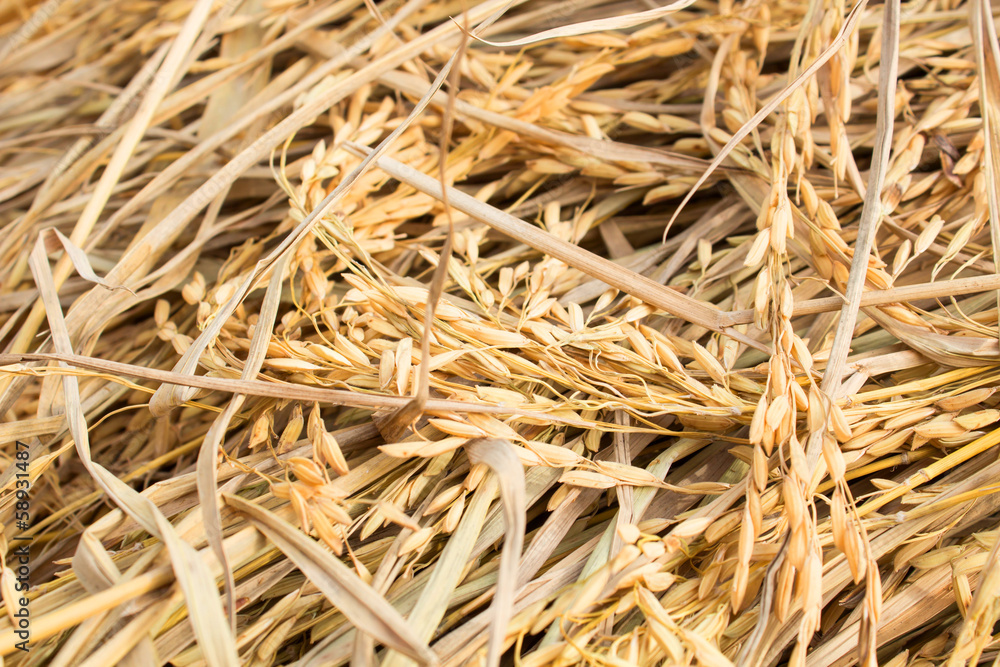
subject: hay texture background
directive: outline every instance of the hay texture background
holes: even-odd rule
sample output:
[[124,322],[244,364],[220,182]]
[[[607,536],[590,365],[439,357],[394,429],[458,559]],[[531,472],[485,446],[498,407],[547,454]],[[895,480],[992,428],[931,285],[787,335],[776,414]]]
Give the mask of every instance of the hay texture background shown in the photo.
[[[0,1],[0,592],[0,652],[6,665],[500,665],[913,666],[985,664],[1000,660],[1000,494],[1000,329],[1000,71],[993,8],[984,0],[795,1],[298,0]],[[30,609],[30,651],[18,649],[20,608]],[[30,544],[30,591],[20,591],[22,545]]]

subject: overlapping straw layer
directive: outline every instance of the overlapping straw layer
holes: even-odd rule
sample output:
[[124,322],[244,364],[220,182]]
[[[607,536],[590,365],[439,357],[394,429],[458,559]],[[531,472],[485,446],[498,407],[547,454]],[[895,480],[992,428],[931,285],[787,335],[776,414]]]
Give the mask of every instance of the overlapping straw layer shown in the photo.
[[[967,665],[1000,660],[1000,528],[998,265],[1000,231],[1000,57],[991,6],[983,0],[713,2],[362,0],[55,0],[0,3],[0,489],[3,564],[0,651],[7,665],[684,665]],[[18,547],[30,542],[30,593],[19,592]],[[20,597],[30,610],[30,652],[17,648]]]

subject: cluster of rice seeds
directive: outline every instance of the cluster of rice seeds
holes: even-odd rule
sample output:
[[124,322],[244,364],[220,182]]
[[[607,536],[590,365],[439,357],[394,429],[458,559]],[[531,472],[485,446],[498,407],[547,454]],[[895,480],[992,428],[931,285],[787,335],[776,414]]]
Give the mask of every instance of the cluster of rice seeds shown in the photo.
[[[792,326],[791,312],[794,301],[789,274],[789,241],[795,239],[796,228],[789,186],[790,179],[811,187],[802,175],[814,164],[811,124],[817,116],[818,101],[814,83],[798,89],[781,107],[771,134],[770,159],[739,147],[732,154],[736,162],[764,176],[771,185],[757,216],[757,232],[751,241],[743,264],[749,268],[759,268],[751,297],[756,327],[768,332],[774,353],[767,363],[767,384],[758,399],[749,428],[750,450],[745,456],[749,469],[746,479],[746,497],[739,526],[730,599],[733,610],[742,610],[751,576],[751,559],[763,527],[762,497],[769,484],[772,451],[780,451],[781,496],[786,520],[780,532],[787,531],[788,549],[778,574],[773,611],[782,623],[792,608],[804,610],[793,660],[801,664],[807,644],[819,626],[822,609],[821,588],[822,551],[811,520],[810,497],[806,490],[811,478],[805,459],[804,444],[799,438],[798,414],[807,413],[811,428],[822,422],[825,409],[811,375],[814,361],[811,352]],[[752,116],[769,37],[767,28],[752,32],[757,56],[735,49],[722,70],[726,102],[722,117],[729,131],[737,131]],[[725,131],[716,131],[712,139],[724,144],[730,137]],[[829,466],[842,484],[844,464]],[[827,448],[835,458],[841,455],[835,448]],[[796,375],[809,381],[800,385]]]

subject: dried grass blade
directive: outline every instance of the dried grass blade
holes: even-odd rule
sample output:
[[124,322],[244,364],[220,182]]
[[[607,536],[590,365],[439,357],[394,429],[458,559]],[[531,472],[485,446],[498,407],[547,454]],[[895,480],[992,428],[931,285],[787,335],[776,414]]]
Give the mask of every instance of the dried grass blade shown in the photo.
[[205,435],[200,446],[196,466],[198,494],[207,540],[223,571],[227,613],[231,630],[236,634],[236,625],[234,595],[235,584],[222,541],[222,526],[217,491],[217,454],[232,418],[243,404],[245,396],[237,393],[230,400],[226,408],[221,412]]
[[291,559],[302,572],[360,631],[369,633],[386,646],[399,651],[425,664],[437,665],[438,660],[426,643],[420,640],[408,621],[376,591],[363,581],[337,558],[299,530],[274,514],[238,496],[224,494],[225,502],[248,517],[255,527],[259,530]]
[[[856,3],[695,3],[652,22],[501,49],[471,39],[437,92],[432,81],[460,48],[464,7],[417,0],[312,2],[249,0],[215,3],[170,83],[165,58],[176,51],[199,0],[160,5],[64,2],[52,17],[31,14],[52,0],[34,0],[0,13],[0,35],[15,36],[26,19],[45,25],[0,65],[0,416],[0,460],[27,460],[0,472],[0,520],[43,561],[31,594],[33,647],[59,667],[94,663],[205,665],[200,635],[206,603],[191,592],[227,594],[215,619],[233,636],[240,662],[415,666],[414,659],[358,630],[223,493],[251,499],[336,557],[396,609],[444,665],[520,661],[526,667],[594,661],[612,664],[868,664],[879,654],[896,667],[955,645],[952,664],[986,654],[999,597],[974,595],[1000,557],[984,521],[1000,510],[998,471],[1000,348],[995,309],[1000,278],[988,235],[998,238],[994,138],[999,73],[987,3],[903,5],[898,48],[882,41],[884,7],[865,7],[839,49],[716,165],[661,244],[665,221],[725,144],[836,40]],[[800,435],[828,429],[820,381],[830,358],[864,203],[877,126],[879,60],[895,47],[900,55],[893,142],[871,254],[858,312],[830,426],[811,480]],[[574,246],[591,251],[713,309],[714,330],[692,324],[454,209],[450,186]],[[521,5],[482,36],[499,41],[596,28],[590,20],[681,2],[475,0],[467,26]],[[349,140],[375,148],[429,95],[430,104],[384,153],[438,182],[441,201],[370,167],[312,230],[297,226],[363,161],[343,149]],[[501,478],[463,447],[479,438],[508,441],[521,464],[528,525],[509,616],[510,506]],[[142,98],[163,84],[168,88],[117,178],[105,167],[132,142]],[[16,527],[17,475],[29,477],[45,518]],[[211,576],[179,585],[170,565],[188,567],[173,534],[192,546]],[[0,534],[0,591],[13,612],[17,566]],[[187,369],[170,369],[220,316],[225,324]],[[54,343],[44,316],[61,305],[70,347]],[[14,654],[16,618],[0,612],[0,654]],[[72,375],[82,401],[68,429],[64,378]],[[135,489],[171,522],[165,527],[134,497],[120,483]],[[409,437],[382,444],[391,413]],[[89,429],[86,466],[74,450],[79,429]],[[30,278],[33,268],[51,271],[45,297]],[[91,232],[63,241],[95,209]],[[144,404],[160,386],[154,409],[171,413],[153,421]],[[46,256],[28,262],[41,232]],[[282,154],[277,184],[267,159]],[[308,430],[298,411],[312,403]]]
[[[218,501],[218,468],[216,463],[218,452],[232,419],[245,401],[245,394],[235,394],[205,435],[199,450],[196,467],[198,495],[207,539],[223,571],[226,596],[226,607],[232,632],[236,634],[235,583],[224,547],[220,509]],[[279,260],[270,280],[241,376],[242,380],[255,379],[266,356],[281,295],[284,270],[290,258],[287,254]]]
[[[67,375],[62,378],[67,409],[66,416],[70,432],[75,440],[78,454],[84,466],[109,497],[148,532],[163,541],[169,551],[171,564],[188,604],[188,617],[208,665],[235,667],[238,663],[235,640],[228,626],[221,621],[225,616],[213,577],[195,549],[181,539],[173,527],[156,505],[133,489],[91,458],[88,430],[81,405],[78,381],[75,376]],[[72,354],[72,347],[45,252],[44,242],[39,238],[29,260],[47,314],[56,350],[66,354]]]
[[[1000,275],[991,274],[980,276],[902,286],[883,290],[871,290],[863,292],[859,298],[859,304],[861,308],[898,303],[905,303],[921,300],[980,293],[1000,288]],[[792,311],[791,317],[797,317],[841,310],[844,304],[844,298],[839,296],[812,299],[796,303]],[[726,312],[725,321],[726,325],[749,324],[753,322],[753,309]]]
[[[609,524],[609,529],[615,529],[612,535],[611,555],[612,557],[619,552],[623,545],[620,535],[620,530],[634,522],[633,515],[633,490],[631,486],[620,484],[615,487],[619,509],[613,525]],[[632,464],[628,443],[628,434],[617,430],[613,435],[613,445],[614,451],[613,460],[619,464],[628,465]],[[630,422],[629,415],[622,410],[615,410],[615,422],[620,426],[628,426]]]
[[88,281],[96,284],[109,290],[124,290],[136,295],[131,289],[123,285],[111,285],[97,275],[93,269],[85,252],[77,246],[66,236],[56,228],[52,228],[51,231],[57,238],[62,245],[73,266],[79,275]]
[[[986,189],[988,201],[991,242],[996,273],[1000,275],[1000,70],[1000,49],[997,44],[997,35],[992,13],[985,8],[981,0],[976,0],[969,5],[969,10],[972,15],[970,25],[973,35],[979,77],[979,102],[985,139],[985,171],[988,182]],[[1000,290],[997,294],[997,305],[1000,310]]]
[[[991,236],[995,266],[1000,274],[1000,186],[1000,71],[1000,51],[997,44],[997,35],[990,5],[978,0],[974,0],[969,7],[979,74],[980,92],[980,106],[985,137],[985,169],[989,183],[986,188],[988,198]],[[957,639],[957,648],[949,659],[946,667],[958,667],[966,663],[977,664],[983,650],[992,638],[992,629],[1000,613],[997,597],[1000,590],[1000,539],[993,544],[982,570],[982,580],[967,612]],[[996,301],[1000,310],[1000,291]]]
[[499,577],[492,607],[493,616],[487,653],[487,667],[498,667],[509,622],[512,616],[515,594],[518,584],[518,569],[524,542],[527,509],[524,474],[523,468],[510,443],[501,439],[475,440],[465,447],[472,464],[482,463],[491,468],[499,481],[505,528],[505,542],[500,558]]
[[887,331],[911,348],[928,358],[950,367],[994,366],[1000,356],[1000,347],[996,338],[977,336],[958,336],[935,332],[924,327],[901,322],[875,308],[865,310],[866,314]]
[[921,484],[928,482],[989,449],[1000,443],[1000,429],[995,429],[926,466],[892,489],[868,501],[858,509],[858,515],[864,516],[876,510],[890,502],[901,497]]
[[[876,229],[883,216],[882,191],[891,151],[895,110],[895,96],[898,68],[899,34],[899,0],[891,0],[885,4],[882,35],[883,48],[879,76],[879,92],[876,132],[872,162],[845,294],[845,300],[820,389],[829,400],[835,400],[840,387],[867,274],[868,264]],[[810,433],[806,454],[808,469],[814,472],[821,453],[823,432]]]
[[767,634],[768,622],[772,615],[772,606],[776,589],[775,580],[784,563],[790,537],[790,533],[786,533],[776,554],[766,569],[761,590],[760,612],[757,621],[737,657],[736,664],[741,665],[758,665],[760,661],[761,644]]
[[571,37],[598,32],[625,29],[656,20],[694,4],[695,0],[677,0],[665,6],[641,12],[577,23],[544,31],[527,38],[505,42],[496,42],[476,37],[480,41],[493,46],[501,48],[525,46],[552,39]]

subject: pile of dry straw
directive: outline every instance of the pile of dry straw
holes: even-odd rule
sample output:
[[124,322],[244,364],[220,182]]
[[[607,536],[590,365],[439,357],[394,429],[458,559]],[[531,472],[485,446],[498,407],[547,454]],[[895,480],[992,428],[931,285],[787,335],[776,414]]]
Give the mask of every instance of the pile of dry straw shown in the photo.
[[[963,665],[1000,660],[1000,569],[998,271],[1000,232],[1000,54],[991,6],[983,0],[747,2],[320,0],[24,0],[0,2],[0,520],[4,524],[0,652],[8,665],[709,665]],[[20,651],[15,612],[30,609],[30,650]],[[19,547],[30,543],[30,591],[22,601]]]

